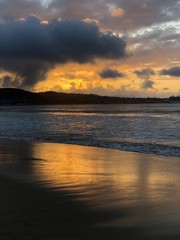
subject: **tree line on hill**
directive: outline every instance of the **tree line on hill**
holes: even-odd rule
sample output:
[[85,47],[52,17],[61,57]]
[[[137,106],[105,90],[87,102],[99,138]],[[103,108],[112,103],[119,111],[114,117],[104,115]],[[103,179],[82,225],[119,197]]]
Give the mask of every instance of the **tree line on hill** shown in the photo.
[[148,98],[150,97],[145,98],[123,97],[100,96],[99,95],[91,94],[81,94],[57,92],[50,91],[46,92],[40,92],[38,93],[26,91],[21,89],[7,88],[1,88],[0,91],[0,105],[42,105],[75,104],[128,104],[151,103],[163,103],[180,102],[180,97],[175,97],[173,96],[169,98]]

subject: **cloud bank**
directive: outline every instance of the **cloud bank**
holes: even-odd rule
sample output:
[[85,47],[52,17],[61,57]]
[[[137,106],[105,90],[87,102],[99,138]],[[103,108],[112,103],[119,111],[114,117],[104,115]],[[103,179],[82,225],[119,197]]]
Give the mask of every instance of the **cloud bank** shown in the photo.
[[31,14],[34,14],[43,18],[47,19],[60,18],[83,19],[88,18],[97,20],[103,28],[108,28],[116,30],[130,30],[153,25],[154,24],[165,23],[169,21],[177,21],[180,17],[179,13],[180,9],[180,5],[179,0],[172,0],[174,1],[166,0],[106,0],[57,0],[45,1],[50,3],[48,4],[43,4],[44,0],[0,0],[0,15],[2,19],[6,19],[10,17],[14,18],[18,18],[25,17]]
[[64,64],[68,62],[76,62],[82,64],[92,62],[97,58],[104,59],[120,59],[126,55],[125,49],[126,47],[126,42],[118,36],[115,35],[110,32],[106,33],[101,32],[97,25],[94,23],[88,23],[78,20],[59,20],[61,21],[54,20],[46,24],[41,23],[40,19],[33,16],[31,16],[24,20],[12,20],[4,22],[0,24],[0,69],[12,73],[16,75],[16,78],[20,87],[32,86],[39,81],[44,79],[48,71],[56,65],[59,64]]

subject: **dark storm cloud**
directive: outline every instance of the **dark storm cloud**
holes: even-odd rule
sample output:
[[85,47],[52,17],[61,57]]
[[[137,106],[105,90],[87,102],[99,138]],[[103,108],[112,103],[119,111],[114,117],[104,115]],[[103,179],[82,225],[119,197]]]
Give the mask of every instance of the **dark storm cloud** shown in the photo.
[[99,73],[99,75],[100,77],[105,79],[110,78],[115,78],[113,79],[118,78],[122,78],[124,75],[120,72],[116,71],[118,70],[108,69],[104,69],[103,71]]
[[134,72],[138,77],[143,79],[147,79],[153,75],[155,75],[155,74],[154,70],[147,68],[149,69],[144,69],[140,71],[136,70],[138,71],[134,71]]
[[159,73],[162,75],[167,75],[175,77],[180,77],[180,66],[175,66],[177,67],[173,67],[168,69],[164,69]]
[[3,76],[5,77],[0,78],[0,83],[1,87],[6,88],[16,87],[17,86],[17,82],[15,78],[8,75]]
[[0,69],[13,73],[22,80],[22,86],[30,86],[45,78],[48,70],[52,68],[57,64],[64,64],[71,61],[77,62],[82,64],[84,63],[91,62],[97,58],[108,59],[118,59],[125,56],[125,49],[126,45],[125,41],[111,33],[110,32],[106,33],[101,32],[95,23],[87,23],[77,20],[64,20],[60,21],[54,20],[47,24],[42,24],[39,19],[33,16],[29,16],[26,20],[20,21],[8,21],[0,24]]
[[38,60],[31,58],[29,59],[24,56],[25,57],[18,57],[18,55],[12,56],[12,55],[8,57],[1,57],[0,55],[0,69],[12,73],[16,76],[13,81],[13,84],[16,84],[16,87],[30,87],[37,83],[37,82],[45,79],[48,71],[55,66],[55,63],[49,62],[46,60],[38,59]]

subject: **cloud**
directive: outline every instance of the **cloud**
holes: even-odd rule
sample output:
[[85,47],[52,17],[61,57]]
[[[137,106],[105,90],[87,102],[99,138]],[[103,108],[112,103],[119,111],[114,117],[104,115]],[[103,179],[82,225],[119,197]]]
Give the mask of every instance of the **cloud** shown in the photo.
[[116,18],[121,17],[125,14],[125,11],[123,9],[119,8],[115,9],[114,8],[111,12],[111,16],[114,17],[118,17]]
[[[115,1],[110,1],[118,8],[122,8],[125,12],[125,13],[122,20],[121,18],[121,29],[132,30],[138,29],[144,27],[148,27],[161,23],[165,23],[169,21],[176,21],[180,18],[179,14],[180,8],[179,0],[173,0],[173,4],[172,5],[172,1],[166,0],[145,0],[147,1],[141,0],[135,0],[137,1],[129,0],[113,0]],[[109,20],[109,24],[113,25],[117,27],[118,27],[118,21],[112,21],[112,23],[110,18]],[[106,21],[108,21],[107,18]],[[117,19],[112,19],[115,20]]]
[[27,1],[21,0],[0,0],[0,19],[3,20],[11,19],[26,18],[27,16],[32,14],[37,15],[42,17],[44,16],[45,18],[48,14],[47,8],[42,4],[42,1],[38,0],[25,0]]
[[1,76],[0,81],[1,87],[6,88],[10,88],[18,86],[17,85],[16,79],[14,77],[7,75],[6,75],[2,77]]
[[132,54],[128,59],[128,63],[133,65],[136,64],[139,69],[140,64],[145,66],[149,66],[151,68],[155,68],[159,66],[164,66],[169,64],[178,65],[180,46],[179,36],[178,31],[178,26],[174,24],[174,27],[168,27],[162,26],[149,29],[144,29],[141,31],[139,31],[128,39],[128,44],[127,48]]
[[147,79],[153,75],[155,75],[155,74],[154,70],[147,68],[148,69],[144,69],[140,71],[138,70],[133,72],[138,76],[138,77],[143,79]]
[[145,89],[153,89],[154,81],[150,80],[144,80],[143,85],[142,83],[142,88]]
[[99,75],[100,77],[105,79],[109,78],[113,78],[113,79],[117,78],[121,78],[125,75],[124,74],[116,70],[110,69],[104,69],[103,71],[99,73]]
[[92,19],[96,19],[100,23],[100,27],[104,29],[111,29],[119,31],[128,31],[150,26],[161,23],[165,23],[169,21],[176,21],[180,18],[179,14],[180,8],[179,0],[173,0],[173,5],[171,0],[135,0],[137,1],[129,0],[59,0],[55,0],[47,1],[50,3],[45,5],[43,0],[0,0],[0,16],[3,18],[11,17],[15,19],[19,18],[26,17],[31,14],[34,14],[44,19],[49,20],[56,18],[60,18],[83,19],[87,18]]
[[140,71],[138,70],[133,72],[138,76],[136,77],[138,77],[142,79],[143,79],[142,88],[145,89],[153,89],[154,81],[150,79],[154,74],[155,76],[155,74],[154,70],[153,70],[149,68],[145,68],[147,69],[143,69]]
[[169,41],[178,41],[180,37],[180,33],[178,33],[178,28],[174,27],[166,27],[164,26],[160,28],[160,26],[152,28],[151,28],[145,31],[141,32],[133,37],[134,42],[140,42],[146,44],[147,44],[147,41],[155,41],[160,42],[161,45],[164,40],[164,42]]
[[68,18],[75,19],[83,19],[87,18],[91,19],[95,19],[99,22],[103,22],[104,21],[100,21],[105,18],[105,16],[109,14],[110,17],[110,12],[108,6],[109,2],[112,5],[114,0],[110,1],[111,0],[90,0],[92,1],[86,0],[52,0],[48,7],[49,12],[50,12],[56,17]]
[[170,69],[165,69],[161,70],[160,74],[163,75],[167,75],[175,77],[180,77],[180,66],[175,66],[177,67],[168,68]]
[[90,18],[97,19],[101,27],[105,29],[111,29],[119,31],[125,30],[126,31],[137,29],[144,27],[148,27],[154,25],[154,24],[165,23],[169,21],[176,21],[180,18],[179,14],[180,8],[179,0],[174,0],[172,5],[172,1],[166,0],[135,0],[137,1],[129,0],[75,0],[53,0],[48,7],[48,11],[58,17],[79,18],[77,19]]
[[76,62],[81,64],[91,62],[98,58],[103,59],[114,59],[118,60],[126,55],[125,49],[127,43],[118,36],[116,36],[110,32],[106,33],[101,32],[95,23],[89,23],[78,20],[59,20],[61,21],[54,20],[46,24],[42,24],[40,19],[34,16],[31,16],[24,20],[12,20],[4,22],[0,24],[0,69],[14,74],[18,80],[18,84],[21,81],[22,86],[32,86],[41,80],[45,79],[47,72],[58,64],[64,64],[70,62]]

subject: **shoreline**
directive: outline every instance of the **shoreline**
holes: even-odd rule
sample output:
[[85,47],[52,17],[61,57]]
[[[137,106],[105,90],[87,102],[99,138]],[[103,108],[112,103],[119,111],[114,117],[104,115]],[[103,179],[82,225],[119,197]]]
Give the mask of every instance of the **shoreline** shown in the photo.
[[[179,220],[180,209],[178,203],[180,198],[179,185],[180,187],[178,158],[126,152],[117,150],[63,144],[49,143],[35,143],[22,141],[4,140],[0,139],[0,189],[1,193],[0,204],[0,239],[11,239],[15,238],[19,240],[24,239],[42,240],[73,239],[86,239],[90,240],[94,239],[117,240],[122,239],[131,240],[135,238],[139,240],[163,239],[174,240],[179,239],[180,235]],[[176,189],[176,200],[170,193]]]
[[[124,152],[136,153],[161,156],[170,157],[180,157],[180,146],[174,146],[162,144],[158,144],[154,145],[151,143],[145,143],[117,142],[112,142],[111,145],[109,143],[103,144],[99,142],[93,145],[93,144],[78,143],[77,141],[64,141],[60,142],[58,141],[54,141],[49,137],[46,139],[42,139],[39,137],[34,138],[36,139],[28,138],[30,139],[24,138],[6,137],[0,136],[0,140],[20,141],[24,142],[39,143],[61,144],[68,145],[72,145],[86,147],[92,147],[99,148],[116,150]],[[178,152],[176,153],[170,152],[170,150],[167,151],[168,146],[173,151]],[[142,147],[146,148],[142,150]],[[132,146],[130,147],[130,149],[128,145]],[[121,145],[123,146],[118,146]]]

